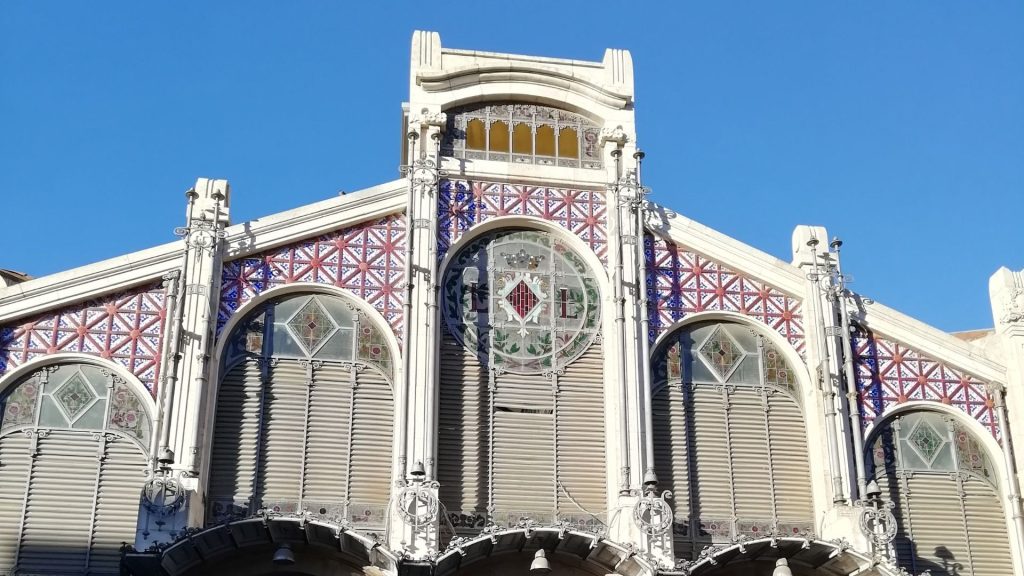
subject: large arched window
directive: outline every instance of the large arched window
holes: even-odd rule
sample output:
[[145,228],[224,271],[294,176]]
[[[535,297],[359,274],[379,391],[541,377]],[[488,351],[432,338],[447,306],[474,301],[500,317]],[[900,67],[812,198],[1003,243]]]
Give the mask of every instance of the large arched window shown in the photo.
[[600,145],[600,126],[585,116],[551,107],[524,103],[503,103],[499,104],[474,104],[446,111],[448,118],[442,148],[442,154],[459,158],[491,160],[519,163],[598,169],[602,168]]
[[927,571],[934,576],[994,576],[1012,573],[1006,522],[995,482],[995,471],[985,452],[969,430],[952,417],[937,412],[920,411],[902,414],[888,421],[875,433],[868,456],[869,471],[882,490],[882,497],[895,504],[894,510],[899,528],[894,543],[899,565],[916,575]]
[[795,376],[778,349],[765,337],[746,326],[729,323],[703,323],[689,326],[670,335],[654,353],[652,398],[656,470],[662,487],[673,491],[675,548],[677,556],[687,559],[695,558],[703,547],[715,543],[733,541],[742,536],[754,538],[772,535],[789,536],[813,533],[813,514],[805,427],[795,391]]
[[121,543],[135,541],[139,500],[148,465],[148,448],[153,426],[144,402],[122,378],[107,369],[89,363],[64,363],[45,366],[17,380],[0,397],[0,573],[93,574],[119,574]]
[[262,509],[283,513],[309,512],[334,521],[345,521],[361,528],[382,528],[390,493],[394,420],[391,382],[392,356],[383,334],[370,320],[341,297],[318,294],[300,294],[273,299],[248,315],[228,336],[223,357],[214,428],[208,501],[210,522],[253,514]]
[[440,353],[440,421],[438,429],[440,498],[457,533],[476,533],[490,521],[500,525],[514,524],[524,517],[546,524],[559,520],[596,527],[607,507],[605,475],[603,364],[600,341],[600,296],[591,271],[569,245],[552,234],[534,231],[499,231],[475,239],[456,254],[443,276],[441,306],[443,332]]

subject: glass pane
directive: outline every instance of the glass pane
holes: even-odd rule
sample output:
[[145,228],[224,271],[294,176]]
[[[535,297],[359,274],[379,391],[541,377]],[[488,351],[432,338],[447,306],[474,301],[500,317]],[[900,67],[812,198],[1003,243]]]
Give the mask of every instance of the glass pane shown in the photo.
[[481,150],[486,150],[485,127],[484,122],[479,119],[472,119],[468,121],[466,129],[466,147],[470,149]]
[[508,152],[510,137],[508,124],[501,121],[491,123],[489,138],[489,151],[494,152]]
[[73,425],[74,428],[96,429],[102,429],[105,427],[104,422],[104,417],[106,410],[106,402],[97,402],[87,410],[77,419]]
[[69,427],[69,423],[55,403],[52,398],[48,396],[44,396],[40,408],[40,412],[39,425],[43,427]]
[[293,357],[305,357],[306,355],[304,351],[296,341],[292,337],[286,327],[280,323],[275,323],[273,327],[273,337],[267,352],[272,356]]
[[542,125],[537,127],[535,144],[536,148],[536,154],[544,156],[555,156],[555,140],[554,127],[547,125]]
[[559,131],[558,146],[558,156],[562,158],[579,158],[579,142],[577,133],[574,128],[565,127]]
[[353,330],[349,328],[338,330],[315,355],[317,358],[326,359],[347,361],[353,359]]
[[524,123],[518,123],[513,130],[513,152],[519,154],[532,154],[533,143],[532,140],[532,132],[530,126]]

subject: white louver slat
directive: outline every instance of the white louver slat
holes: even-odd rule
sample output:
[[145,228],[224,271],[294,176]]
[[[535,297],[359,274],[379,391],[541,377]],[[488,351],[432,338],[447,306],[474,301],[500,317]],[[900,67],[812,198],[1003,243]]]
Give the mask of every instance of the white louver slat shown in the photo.
[[135,539],[139,508],[139,498],[147,467],[146,457],[136,444],[122,437],[115,437],[105,444],[105,457],[101,463],[98,494],[89,563],[89,575],[120,575],[121,547],[123,543],[132,543]]
[[250,361],[236,366],[229,371],[222,381],[218,392],[216,420],[214,428],[208,500],[212,503],[231,502],[247,507],[254,496],[254,486],[257,463],[257,447],[260,437],[260,420],[262,385],[260,368],[256,362]]
[[349,368],[337,363],[325,363],[314,371],[314,385],[311,391],[303,493],[305,507],[317,513],[322,507],[326,511],[343,514],[347,494],[347,463],[349,459],[349,430],[348,423],[351,400],[351,374]]
[[961,576],[1000,576],[1013,573],[1004,515],[996,491],[990,484],[976,478],[966,478],[963,483],[963,509],[957,480],[948,473],[932,473],[916,471],[911,473],[904,488],[901,479],[890,473],[877,478],[884,498],[899,502],[895,511],[900,529],[894,542],[900,566],[915,574],[930,570],[932,574],[957,574]]
[[12,571],[17,549],[25,495],[28,481],[31,458],[29,453],[31,441],[21,430],[16,430],[0,438],[0,574],[7,574]]
[[692,433],[688,447],[694,457],[694,467],[691,473],[691,485],[696,503],[692,513],[702,521],[712,521],[724,522],[732,517],[731,492],[732,483],[728,450],[726,421],[722,393],[709,385],[696,385],[692,390]]
[[689,532],[690,514],[689,457],[686,409],[685,400],[680,384],[672,383],[659,390],[652,398],[652,419],[656,469],[660,488],[673,492],[673,498],[670,502],[673,508],[674,522],[674,540],[675,552],[678,557],[691,558],[693,546]]
[[522,375],[505,373],[495,378],[494,450],[493,493],[496,519],[501,522],[514,521],[521,515],[540,521],[549,522],[553,520],[555,506],[554,423],[551,378],[534,375]]
[[32,466],[25,519],[18,560],[18,571],[23,573],[46,574],[74,574],[84,572],[90,539],[95,482],[100,461],[97,455],[98,441],[87,431],[54,430],[38,440],[37,453]]
[[601,343],[594,343],[586,353],[566,368],[564,375],[558,376],[557,436],[558,478],[565,490],[558,490],[558,510],[560,517],[590,516],[576,505],[573,500],[589,512],[601,517],[601,512],[608,508],[606,478],[603,354]]
[[368,367],[358,373],[352,424],[351,462],[349,491],[350,497],[349,519],[356,525],[368,528],[383,526],[391,485],[394,408],[393,394],[388,380],[374,368]]
[[281,512],[298,512],[305,430],[307,383],[306,369],[298,360],[280,359],[270,369],[270,376],[264,399],[264,419],[259,469],[259,498],[264,506],[279,506]]
[[[438,479],[441,485],[439,497],[442,503],[452,514],[483,515],[487,506],[489,447],[488,443],[489,411],[488,374],[473,355],[446,333],[440,347],[440,382],[438,446]],[[483,528],[473,520],[468,528]],[[460,528],[459,519],[455,517],[456,528]]]
[[988,483],[976,478],[969,478],[964,482],[965,504],[972,557],[976,572],[975,576],[993,576],[1012,573],[1012,561],[1004,514],[997,491]]
[[749,522],[770,527],[772,519],[772,481],[768,445],[769,441],[761,390],[745,386],[736,388],[730,396],[730,408],[728,418],[736,511],[736,515],[742,531]]
[[779,391],[768,396],[772,470],[771,477],[774,486],[778,519],[783,523],[800,523],[812,527],[814,518],[807,442],[804,422],[800,407],[793,398]]

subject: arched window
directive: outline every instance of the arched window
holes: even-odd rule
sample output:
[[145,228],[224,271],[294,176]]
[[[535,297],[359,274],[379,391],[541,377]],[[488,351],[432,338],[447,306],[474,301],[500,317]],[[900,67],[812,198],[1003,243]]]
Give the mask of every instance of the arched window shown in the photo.
[[895,504],[898,531],[894,543],[899,565],[915,575],[929,570],[931,575],[992,576],[1013,573],[1004,515],[995,483],[994,469],[985,452],[969,430],[953,418],[936,412],[920,411],[902,414],[886,422],[875,434],[868,457],[869,470],[881,489],[883,498]]
[[679,558],[694,559],[703,547],[716,543],[734,541],[739,537],[793,536],[813,533],[813,513],[805,427],[795,391],[795,376],[781,354],[768,339],[744,325],[725,323],[706,323],[689,326],[669,336],[654,353],[652,398],[656,469],[661,487],[673,491],[675,550]]
[[476,534],[489,522],[507,526],[527,517],[542,524],[564,521],[594,529],[603,521],[607,503],[605,473],[603,365],[600,341],[600,296],[592,273],[572,248],[552,234],[532,231],[500,231],[476,239],[456,254],[444,274],[441,308],[443,329],[440,353],[440,420],[438,429],[440,498],[448,512],[448,522],[460,534]]
[[600,126],[582,115],[546,106],[519,103],[475,104],[446,111],[448,118],[441,154],[460,158],[494,160],[510,162],[601,169],[602,163],[599,146]]
[[121,542],[134,542],[140,495],[148,464],[148,446],[153,429],[145,403],[122,378],[108,370],[88,363],[64,363],[46,366],[17,380],[0,397],[0,573],[119,574]]
[[393,397],[390,381],[393,361],[385,338],[375,325],[341,297],[317,294],[288,295],[271,301],[250,314],[229,334],[223,357],[214,431],[208,499],[210,522],[251,515],[262,509],[292,514],[304,510],[334,521],[344,521],[366,529],[382,527],[390,491],[393,439]]

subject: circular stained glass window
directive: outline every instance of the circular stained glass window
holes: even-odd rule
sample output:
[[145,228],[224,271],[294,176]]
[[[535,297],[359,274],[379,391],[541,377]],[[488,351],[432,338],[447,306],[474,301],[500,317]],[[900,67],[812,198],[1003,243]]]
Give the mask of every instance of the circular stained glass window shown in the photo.
[[557,237],[539,231],[502,231],[478,238],[455,256],[443,279],[442,310],[449,332],[490,367],[517,373],[539,373],[565,366],[581,355],[600,332],[600,308],[597,284],[581,257]]

